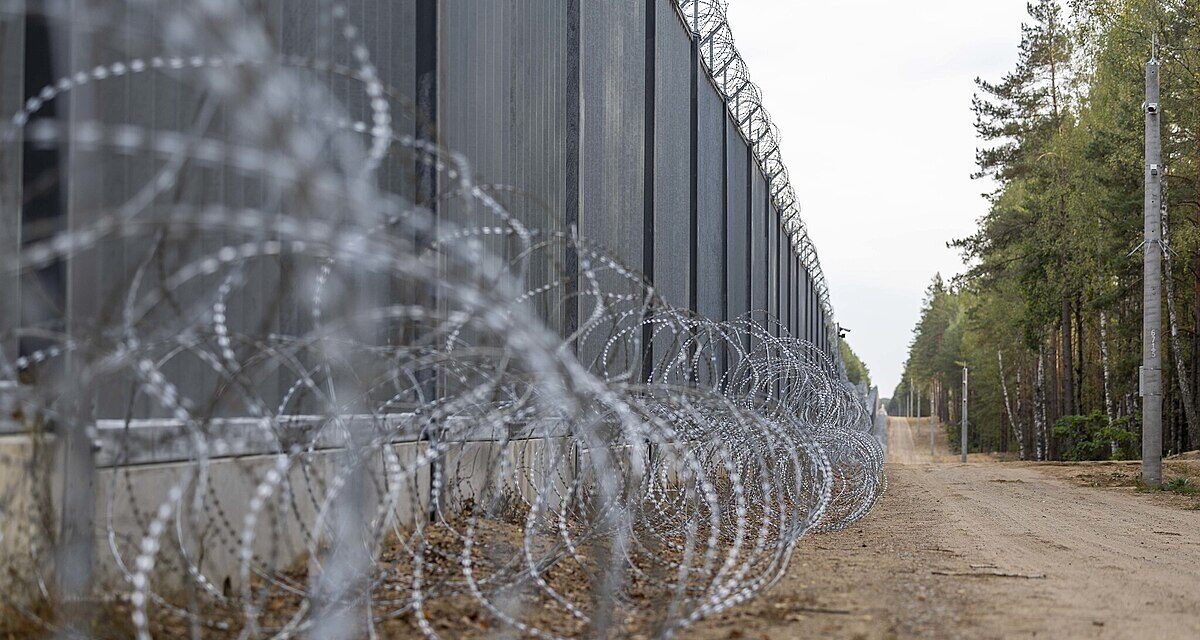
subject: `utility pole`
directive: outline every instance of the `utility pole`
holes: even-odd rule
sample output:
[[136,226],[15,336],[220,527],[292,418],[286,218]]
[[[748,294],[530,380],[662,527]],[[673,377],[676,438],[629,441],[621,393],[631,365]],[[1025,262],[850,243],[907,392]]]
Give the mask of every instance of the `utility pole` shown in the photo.
[[968,368],[964,363],[962,378],[961,441],[961,462],[967,462],[967,457],[968,409]]
[[1142,483],[1155,488],[1162,483],[1162,408],[1160,335],[1161,331],[1161,237],[1162,163],[1161,152],[1159,63],[1156,57],[1156,40],[1152,47],[1152,57],[1146,66],[1145,139],[1145,174],[1144,219],[1143,361],[1140,373],[1140,389],[1143,400],[1142,449]]

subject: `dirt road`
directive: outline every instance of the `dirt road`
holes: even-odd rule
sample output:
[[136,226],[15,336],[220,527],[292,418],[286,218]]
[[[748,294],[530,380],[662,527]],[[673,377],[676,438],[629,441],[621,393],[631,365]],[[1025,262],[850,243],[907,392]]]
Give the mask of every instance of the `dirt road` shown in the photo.
[[703,624],[695,636],[705,638],[790,638],[802,636],[860,638],[926,637],[945,638],[1200,638],[1200,513],[1166,497],[1123,489],[1083,487],[1080,478],[1094,472],[1108,478],[1110,467],[1053,465],[984,461],[961,464],[945,453],[944,438],[939,440],[938,462],[930,463],[927,418],[919,426],[901,418],[890,422],[889,490],[870,515],[848,531],[811,537],[800,546],[788,574],[769,594]]

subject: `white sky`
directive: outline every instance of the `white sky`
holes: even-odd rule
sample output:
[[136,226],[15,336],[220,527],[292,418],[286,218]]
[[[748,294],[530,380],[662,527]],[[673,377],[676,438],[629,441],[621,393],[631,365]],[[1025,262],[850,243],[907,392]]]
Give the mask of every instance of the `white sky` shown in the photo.
[[847,339],[867,365],[882,395],[889,396],[898,382],[925,289],[936,271],[948,278],[964,269],[957,252],[944,246],[948,240],[970,234],[987,206],[980,194],[991,189],[990,183],[971,180],[976,144],[971,109],[974,76],[996,81],[1015,64],[1026,0],[858,0],[729,0],[728,17],[736,42],[782,136],[781,147],[811,235],[817,247],[838,321],[852,330]]

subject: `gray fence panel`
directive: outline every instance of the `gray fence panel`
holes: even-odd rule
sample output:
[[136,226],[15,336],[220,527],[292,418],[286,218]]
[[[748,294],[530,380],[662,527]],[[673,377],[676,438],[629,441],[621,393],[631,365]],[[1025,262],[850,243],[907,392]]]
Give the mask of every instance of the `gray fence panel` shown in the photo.
[[[349,18],[359,26],[361,33],[386,92],[392,99],[392,126],[395,131],[410,135],[416,131],[414,107],[416,76],[416,46],[413,26],[416,20],[415,0],[369,0],[355,9],[349,9]],[[404,153],[390,153],[383,161],[377,174],[377,186],[384,191],[412,198],[414,191],[414,169],[411,157]],[[286,45],[301,35],[294,31],[290,35],[285,31],[282,40]],[[277,0],[290,10],[297,5],[286,0]],[[292,46],[304,48],[303,41],[297,41]],[[355,94],[364,94],[360,86]],[[364,117],[369,117],[369,110],[364,112]]]
[[[493,197],[529,227],[550,233],[564,230],[566,146],[567,24],[566,3],[554,0],[513,3],[448,0],[442,3],[439,48],[439,104],[438,127],[444,144],[469,159],[477,182],[506,186]],[[530,290],[561,277],[563,258],[560,244],[550,250],[536,251],[527,264]],[[556,328],[561,319],[559,295],[534,299],[541,317]],[[494,223],[484,211],[439,211],[444,217],[459,218],[467,225]],[[491,250],[501,253],[512,250],[497,239]]]
[[[396,135],[417,135],[415,106],[416,84],[416,0],[366,0],[346,6],[347,19],[355,25],[388,99],[392,129]],[[336,33],[329,6],[321,3],[272,0],[271,7],[265,12],[282,53],[303,58],[331,60],[355,67],[353,55],[344,38],[330,36]],[[278,324],[283,335],[303,335],[314,328],[307,292],[295,290],[294,283],[316,276],[321,266],[308,258],[284,254],[279,260],[279,278],[293,288],[284,292],[278,313]],[[411,282],[399,283],[383,274],[358,273],[345,282],[364,307],[392,303],[413,303],[428,297]],[[349,117],[371,127],[372,112],[362,81],[344,75],[301,68],[296,71],[312,82],[328,88]],[[413,200],[416,194],[416,164],[410,152],[393,142],[392,149],[381,161],[375,174],[375,188]],[[290,403],[288,412],[306,413],[328,409],[315,404],[309,393],[302,389]],[[402,328],[379,326],[374,335],[363,337],[369,341],[383,342],[406,334]],[[279,393],[285,393],[297,378],[296,371],[279,371]],[[303,350],[296,356],[306,367],[314,363]],[[359,144],[370,145],[365,137]]]
[[800,312],[801,306],[800,302],[802,294],[801,286],[802,278],[802,269],[792,244],[788,241],[788,258],[790,266],[790,276],[789,291],[790,295],[789,306],[789,331],[793,337],[801,337],[800,328]]
[[809,274],[806,285],[808,312],[808,320],[807,339],[815,344],[817,339],[818,333],[817,324],[818,320],[817,307],[817,299],[813,285],[811,274]]
[[[125,289],[141,257],[148,249],[145,238],[108,238],[74,255],[66,264],[66,286],[62,308],[45,313],[59,301],[50,289],[44,289],[26,300],[46,302],[45,308],[35,314],[40,318],[61,317],[71,337],[85,343],[98,339],[96,328],[118,316],[120,299],[112,293]],[[159,158],[134,158],[100,147],[62,143],[59,160],[63,173],[57,184],[65,198],[65,223],[72,231],[87,228],[128,199],[144,181],[143,164],[160,162]],[[146,73],[139,77],[121,76],[79,86],[56,100],[53,107],[71,132],[78,131],[82,122],[97,122],[178,129],[175,110],[163,114],[153,97],[160,82],[164,85],[172,81]],[[52,82],[62,76],[115,60],[129,60],[137,55],[137,46],[120,39],[94,37],[80,29],[64,36],[70,49],[54,48]],[[114,378],[104,380],[97,392],[96,411],[100,416],[120,416],[129,399],[120,390],[129,388],[127,381]],[[199,380],[201,368],[182,364],[188,357],[181,355],[161,365],[168,372],[190,382]],[[69,371],[77,370],[87,355],[82,351],[65,357]],[[59,367],[59,362],[47,364],[37,375],[45,376]],[[189,184],[179,184],[179,199],[187,202]],[[201,384],[189,385],[189,395],[199,390]],[[121,15],[113,15],[114,23],[121,24]],[[221,198],[219,191],[210,196],[212,201]],[[27,209],[25,216],[40,215]],[[145,284],[154,286],[152,275]],[[32,84],[42,84],[40,77]]]
[[782,332],[791,335],[791,320],[792,276],[792,266],[790,248],[786,235],[781,229],[779,236],[779,280],[780,284],[779,297],[780,321],[782,325]]
[[766,182],[755,165],[751,179],[751,266],[751,309],[755,311],[768,310],[767,293],[768,253],[767,249],[768,239],[767,208],[768,196]]
[[[0,118],[6,121],[22,107],[24,88],[25,16],[8,14],[0,17]],[[18,142],[0,144],[0,256],[14,256],[18,254],[21,243],[22,161],[22,145]],[[0,270],[0,356],[10,362],[17,354],[17,339],[10,333],[21,324],[20,277],[16,272]],[[0,382],[4,382],[7,376],[0,371]],[[4,423],[0,417],[0,430]],[[0,406],[5,406],[1,398]]]
[[[128,124],[151,131],[199,131],[212,140],[232,137],[234,117],[220,108],[209,108],[195,70],[187,68],[171,73],[153,72],[115,76],[75,89],[55,103],[75,126],[91,118],[110,124]],[[146,238],[108,239],[72,257],[68,264],[67,323],[74,336],[89,340],[94,327],[112,321],[124,300],[113,292],[122,291],[149,254],[154,242]],[[128,200],[159,173],[165,159],[152,153],[126,154],[107,149],[70,148],[64,153],[68,225],[80,230]],[[413,130],[413,119],[405,105],[411,103],[414,62],[412,34],[394,26],[413,24],[413,1],[392,2],[372,0],[347,8],[393,101],[392,126],[402,134]],[[303,332],[307,316],[297,312],[292,296],[300,295],[280,286],[282,275],[300,268],[316,269],[315,264],[298,265],[286,257],[251,260],[243,268],[244,282],[228,297],[226,314],[231,334],[257,335],[281,330],[292,335]],[[311,3],[290,3],[274,0],[250,9],[287,55],[353,64],[349,46],[340,38],[318,37],[336,32],[329,11]],[[227,167],[212,169],[193,167],[165,197],[174,203],[267,209],[275,206],[263,181]],[[61,75],[115,61],[126,61],[157,52],[158,43],[129,39],[88,37],[76,34],[70,60],[56,61],[55,73]],[[200,278],[175,290],[169,303],[152,310],[145,322],[165,327],[186,325],[211,302],[216,281]],[[216,392],[218,378],[211,365],[184,350],[159,366],[200,407]],[[97,418],[119,418],[130,412],[141,417],[163,416],[166,412],[148,397],[129,398],[127,377],[113,376],[98,388],[96,410]],[[361,82],[343,74],[311,71],[302,64],[290,71],[328,86],[349,120],[368,121],[371,113]],[[162,255],[162,269],[145,269],[140,286],[143,291],[158,286],[157,273],[166,273],[243,237],[213,233],[183,249]],[[411,180],[411,158],[395,153],[383,162],[377,175],[380,188],[402,194]],[[295,374],[268,368],[240,371],[267,402],[279,397]],[[388,298],[387,280],[379,276],[357,276],[349,284],[358,296],[370,295],[377,303]],[[160,32],[178,6],[165,3],[152,9]],[[124,20],[133,31],[146,29],[144,12],[129,11]],[[215,415],[238,415],[245,407],[212,406]],[[361,133],[338,134],[354,145],[366,147]],[[5,51],[13,40],[4,37]]]
[[799,295],[798,306],[798,335],[805,340],[811,340],[811,325],[812,317],[810,281],[810,277],[802,261],[798,260],[798,264],[800,271],[800,276],[797,290]]
[[[767,300],[766,308],[773,318],[777,320],[781,320],[781,311],[779,303],[781,290],[779,265],[780,233],[777,211],[774,206],[768,206],[767,211],[767,218],[766,222],[767,230],[767,284],[766,288]],[[778,336],[778,326],[772,325],[772,332]]]
[[[203,103],[194,76],[152,73],[144,76],[123,79],[131,107],[126,109],[119,98],[110,106],[129,123],[155,130],[187,131],[196,128],[218,138],[225,132],[224,114],[210,104],[207,108],[197,108]],[[130,414],[143,417],[164,417],[170,414],[149,397],[129,398],[126,384],[119,378],[98,393],[97,418],[123,418],[126,414],[126,407],[132,403]],[[160,365],[166,378],[181,381],[187,395],[203,403],[216,388],[217,375],[190,356],[181,354]],[[224,172],[216,169],[186,172],[171,197],[180,203],[228,203],[221,182]],[[152,154],[139,154],[129,159],[122,184],[113,186],[121,191],[112,194],[114,198],[127,198],[162,169],[163,159]],[[128,238],[99,248],[122,252],[125,258],[122,268],[105,274],[106,280],[122,284],[137,268],[137,262],[152,249],[145,238]],[[178,256],[165,257],[163,273],[199,256],[217,251],[221,245],[215,233],[204,234],[204,240],[192,243]],[[198,304],[197,289],[204,288],[211,292],[211,278],[202,278],[177,290],[175,298],[181,307]],[[179,7],[179,3],[165,3],[154,8],[154,23],[159,28],[165,27]],[[169,327],[178,321],[169,306],[151,312],[155,322]],[[246,308],[242,305],[228,309],[230,328],[246,329],[239,314]],[[147,270],[143,286],[155,287],[160,285],[159,269]],[[152,44],[142,49],[132,49],[120,54],[127,57],[146,53],[156,47]],[[86,253],[70,260],[89,259]],[[83,310],[74,307],[71,313],[78,314]],[[70,286],[72,291],[78,290],[73,281]]]
[[823,309],[820,308],[818,325],[819,329],[819,334],[818,338],[821,349],[828,355],[830,355],[829,332],[830,328]]
[[788,241],[781,227],[780,234],[778,263],[779,292],[778,303],[781,327],[780,331],[781,335],[791,335],[791,301],[793,292],[792,285],[792,271]]
[[802,291],[803,269],[792,247],[791,252],[792,277],[791,290],[791,330],[793,337],[802,338],[801,327]]
[[644,118],[644,84],[645,26],[643,13],[626,5],[618,6],[605,3],[583,3],[581,7],[582,71],[583,140],[580,155],[581,175],[585,177],[582,188],[581,231],[586,239],[611,251],[629,267],[639,268],[642,260],[642,228],[639,215],[643,208]]
[[727,177],[728,188],[727,199],[727,212],[728,319],[733,319],[745,314],[750,308],[747,261],[749,254],[748,167],[749,163],[748,148],[731,120],[727,128],[726,141],[728,158]]
[[706,75],[701,73],[698,90],[698,192],[697,295],[697,309],[700,314],[716,320],[723,319],[727,311],[725,307],[725,221],[724,128],[726,120],[723,100]]
[[[635,4],[586,2],[581,4],[581,128],[579,171],[581,176],[580,233],[586,241],[597,245],[628,267],[641,271],[643,246],[645,107],[645,81],[644,70],[646,51],[645,6],[641,1]],[[606,290],[627,292],[631,289],[628,279],[613,273],[603,273],[601,284]],[[591,364],[604,345],[587,340],[579,345],[580,357],[585,364]],[[592,300],[585,297],[580,300],[579,316],[581,325],[590,315]],[[613,358],[628,358],[631,370],[636,368],[640,355],[612,353]],[[581,279],[580,290],[584,293],[589,284]]]
[[656,11],[654,137],[654,282],[657,292],[669,303],[677,307],[688,308],[694,303],[690,299],[690,283],[693,276],[690,272],[691,180],[690,153],[691,143],[691,40],[671,2],[656,1],[654,5]]
[[[718,91],[701,68],[693,105],[691,37],[671,3],[579,3],[580,86],[573,95],[571,4],[552,0],[489,2],[442,0],[438,6],[436,130],[440,143],[466,157],[479,183],[506,185],[495,197],[529,226],[549,233],[565,231],[570,163],[578,158],[580,235],[636,271],[651,248],[657,289],[672,305],[692,306],[712,318],[737,318],[752,309],[764,309],[812,341],[824,340],[824,321],[810,278],[786,244],[768,189]],[[229,136],[234,118],[218,109],[206,116],[197,82],[185,72],[110,79],[68,96],[74,120],[112,118],[150,130],[201,130],[214,139]],[[411,106],[416,85],[415,0],[366,0],[347,7],[395,108],[391,119],[398,134],[417,129]],[[76,148],[64,155],[71,227],[79,228],[128,198],[157,173],[161,158]],[[303,335],[311,321],[280,283],[301,281],[295,271],[316,268],[285,257],[250,262],[226,313],[233,333]],[[148,239],[117,239],[75,256],[69,266],[69,324],[82,337],[90,321],[111,319],[120,305],[108,292],[121,290],[151,249]],[[326,6],[270,0],[250,10],[261,13],[285,55],[355,64]],[[260,208],[272,205],[262,180],[225,168],[191,170],[171,195],[175,202]],[[20,200],[20,150],[0,149],[0,176],[19,176],[0,185],[0,251],[19,247],[20,219],[11,204]],[[360,81],[343,73],[305,69],[303,64],[294,72],[330,87],[350,121],[370,121],[371,109]],[[91,68],[96,61],[123,60],[152,50],[152,45],[113,38],[102,45],[81,42],[59,71]],[[185,352],[163,366],[201,405],[220,381],[210,365]],[[0,88],[21,85],[21,39],[9,36],[20,22],[8,19],[0,27]],[[412,158],[400,152],[386,157],[378,173],[378,187],[390,192],[415,196]],[[180,311],[162,308],[148,322],[179,323],[213,292],[212,281],[176,290]],[[562,279],[566,257],[556,248],[538,253],[528,262],[530,288]],[[377,303],[400,302],[412,292],[393,290],[387,277],[351,275],[346,285]],[[103,391],[97,418],[120,418],[130,407],[119,379]],[[213,235],[168,260],[164,273],[238,239]],[[647,41],[652,42],[654,157],[646,158]],[[263,398],[279,397],[292,372],[249,372]],[[549,287],[551,293],[534,301],[549,325],[560,328],[562,287]],[[644,220],[647,161],[652,163],[654,247],[645,247]],[[488,221],[485,212],[446,207],[443,218],[477,224]],[[615,291],[636,292],[637,281],[609,271],[602,286]],[[0,329],[18,324],[19,304],[0,308]],[[143,418],[161,414],[149,398],[140,398],[132,411]],[[23,91],[0,91],[0,109],[14,111]],[[16,281],[0,280],[0,300],[20,299]],[[696,141],[696,194],[692,193],[689,147]],[[578,108],[578,150],[570,139]],[[647,15],[654,15],[655,33],[647,40]],[[491,239],[494,251],[509,251],[503,240]],[[363,135],[346,133],[357,145],[369,144]],[[157,10],[165,21],[175,7],[164,5]],[[156,286],[155,274],[148,273],[142,287]],[[696,248],[688,235],[695,213]],[[699,124],[694,132],[689,124],[693,107]],[[585,294],[578,317],[589,316]]]

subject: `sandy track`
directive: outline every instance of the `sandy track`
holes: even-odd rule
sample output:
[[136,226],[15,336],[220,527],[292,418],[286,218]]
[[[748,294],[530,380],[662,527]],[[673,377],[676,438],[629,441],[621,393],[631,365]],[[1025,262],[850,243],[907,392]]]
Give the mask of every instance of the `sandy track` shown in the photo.
[[901,418],[890,423],[891,460],[921,460],[920,464],[888,464],[890,490],[866,519],[845,532],[811,537],[802,543],[785,578],[769,594],[700,625],[696,637],[792,638],[802,636],[873,638],[904,637],[1200,638],[1200,512],[1182,509],[1152,495],[1080,486],[1056,469],[1021,463],[974,462],[929,464],[927,419],[920,430]]
[[889,445],[887,462],[898,464],[918,464],[951,459],[947,446],[947,439],[944,429],[939,426],[935,431],[935,450],[931,456],[929,441],[930,421],[928,417],[922,418],[895,418],[889,420]]

